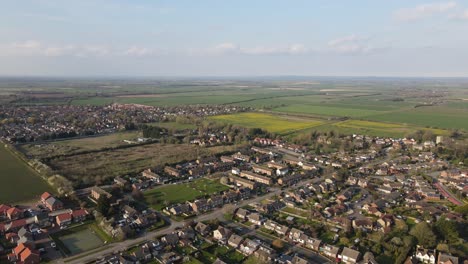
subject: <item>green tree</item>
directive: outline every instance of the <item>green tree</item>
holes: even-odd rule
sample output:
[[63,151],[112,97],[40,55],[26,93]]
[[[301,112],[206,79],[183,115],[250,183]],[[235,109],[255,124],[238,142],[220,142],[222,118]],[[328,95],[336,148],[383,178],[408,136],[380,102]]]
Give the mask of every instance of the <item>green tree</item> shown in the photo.
[[438,235],[438,236],[451,243],[457,243],[459,239],[459,235],[457,231],[456,225],[454,222],[446,220],[443,216],[435,224],[435,228]]
[[436,244],[436,236],[427,222],[424,221],[417,224],[411,229],[410,234],[416,238],[418,242],[418,244],[423,246],[427,248],[431,248],[435,246]]
[[97,211],[101,213],[103,216],[107,217],[109,216],[110,208],[110,202],[109,198],[105,195],[101,195],[97,202]]

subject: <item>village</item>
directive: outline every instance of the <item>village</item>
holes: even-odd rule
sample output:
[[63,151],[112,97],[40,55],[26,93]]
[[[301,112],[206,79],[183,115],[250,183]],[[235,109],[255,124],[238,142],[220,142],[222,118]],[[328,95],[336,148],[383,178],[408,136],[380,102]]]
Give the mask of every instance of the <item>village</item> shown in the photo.
[[[378,263],[384,252],[392,252],[406,263],[464,263],[466,255],[456,248],[462,238],[450,237],[438,244],[429,225],[451,226],[451,232],[458,236],[453,226],[459,225],[466,226],[466,215],[452,209],[463,205],[462,197],[454,195],[454,190],[466,197],[468,190],[468,171],[437,157],[433,150],[449,139],[438,137],[436,141],[417,142],[413,139],[397,139],[351,135],[350,139],[355,149],[352,153],[342,152],[315,154],[306,147],[268,138],[254,138],[249,146],[229,155],[214,156],[158,168],[147,168],[138,176],[115,177],[112,184],[75,190],[82,203],[64,202],[49,193],[44,193],[36,204],[28,206],[0,205],[0,233],[9,246],[0,250],[13,263],[37,263],[42,259],[58,261],[64,258],[73,263],[173,263],[197,261],[204,263],[254,263]],[[76,250],[67,237],[90,231],[103,242]],[[222,136],[211,135],[209,141],[198,139],[190,143],[199,144],[222,140]],[[95,246],[104,250],[89,253]],[[327,144],[327,140],[319,136],[318,140]],[[422,228],[426,233],[414,231]],[[120,245],[117,249],[112,244]]]
[[147,123],[172,120],[179,116],[192,116],[199,117],[239,112],[247,109],[242,107],[222,106],[188,106],[166,107],[157,107],[133,104],[120,104],[116,103],[107,106],[73,105],[27,106],[20,107],[12,106],[0,106],[0,137],[11,143],[19,143],[68,138],[74,137],[114,133],[118,131],[135,129],[137,125]]

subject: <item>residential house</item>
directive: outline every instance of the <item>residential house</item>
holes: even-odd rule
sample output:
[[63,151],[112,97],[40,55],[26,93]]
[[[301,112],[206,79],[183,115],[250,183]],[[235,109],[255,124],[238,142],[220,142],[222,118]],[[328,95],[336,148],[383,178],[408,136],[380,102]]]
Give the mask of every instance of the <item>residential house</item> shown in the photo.
[[422,247],[418,245],[415,254],[415,258],[421,262],[428,264],[435,264],[436,262],[436,250],[429,249],[425,249]]
[[108,197],[109,199],[113,196],[111,194],[101,188],[97,186],[95,186],[91,188],[91,197],[96,201],[98,201],[102,195],[104,195]]
[[14,207],[10,207],[6,212],[6,214],[9,220],[16,220],[22,218],[24,214],[24,211],[21,209]]
[[457,257],[443,253],[439,253],[437,261],[437,264],[458,264],[459,262],[459,261],[458,257]]
[[78,209],[80,210],[74,210],[71,215],[72,217],[73,222],[81,222],[85,220],[89,214],[87,210],[83,209]]
[[170,233],[172,234],[168,234],[161,239],[163,242],[169,245],[174,246],[179,242],[179,236],[175,233]]
[[322,241],[319,239],[309,237],[309,238],[306,242],[305,246],[309,248],[318,252],[319,251],[321,246],[322,246]]
[[228,245],[232,247],[237,249],[240,245],[242,243],[243,239],[242,237],[235,234],[233,234],[229,237],[228,241]]
[[0,204],[0,219],[6,217],[7,217],[7,209],[8,211],[11,207],[11,206],[3,204]]
[[251,255],[260,245],[257,241],[247,238],[240,244],[239,249],[239,251],[243,254],[247,256]]
[[242,208],[241,208],[237,209],[237,210],[235,214],[236,216],[239,220],[244,221],[247,219],[247,216],[249,212],[246,210]]
[[272,179],[268,177],[264,176],[248,171],[241,171],[240,176],[248,179],[249,180],[257,182],[263,184],[267,185],[271,185],[272,183]]
[[56,216],[56,221],[59,226],[67,226],[71,224],[72,220],[72,215],[68,213],[64,213]]
[[263,220],[262,216],[258,213],[254,212],[256,213],[252,213],[247,216],[248,217],[248,221],[256,225],[262,225],[263,221]]
[[45,200],[45,205],[50,211],[54,211],[63,209],[63,203],[61,201],[54,197],[49,197],[49,198]]
[[279,179],[278,180],[278,184],[282,185],[283,186],[289,186],[294,184],[300,181],[302,177],[300,174],[292,174],[283,177]]
[[324,244],[321,249],[322,253],[326,256],[333,259],[337,259],[338,258],[338,254],[340,250],[340,248],[332,245]]
[[115,179],[114,177],[114,183],[117,184],[117,185],[122,187],[126,185],[127,184],[127,180],[124,179],[120,177],[116,177]]
[[164,168],[164,172],[171,176],[175,177],[179,177],[181,176],[181,172],[177,169],[169,166],[167,166]]
[[257,188],[258,186],[257,182],[242,178],[232,175],[230,175],[229,178],[230,182],[239,186],[241,186],[252,189],[253,190]]
[[344,247],[340,255],[341,261],[347,264],[357,263],[360,260],[361,254],[360,252],[347,247]]
[[12,253],[8,255],[8,260],[15,263],[34,264],[39,264],[41,260],[39,252],[34,249],[32,245],[23,243],[22,243],[15,247],[12,251]]
[[274,175],[273,174],[273,170],[271,168],[255,164],[252,164],[252,170],[256,173],[264,174],[270,176]]
[[205,223],[200,222],[199,221],[195,227],[195,230],[203,236],[205,237],[206,236],[210,233],[211,230],[209,226],[204,224]]
[[189,203],[192,208],[193,211],[197,213],[203,213],[208,211],[212,209],[210,205],[206,199],[200,199]]
[[217,226],[219,227],[214,231],[213,232],[213,238],[219,242],[223,244],[226,244],[228,240],[232,233],[230,230],[221,226]]

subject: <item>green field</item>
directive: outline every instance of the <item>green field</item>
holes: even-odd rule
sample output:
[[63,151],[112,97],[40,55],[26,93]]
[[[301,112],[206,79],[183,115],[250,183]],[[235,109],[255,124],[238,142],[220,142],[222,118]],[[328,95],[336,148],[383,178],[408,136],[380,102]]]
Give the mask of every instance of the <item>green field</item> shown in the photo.
[[[197,198],[227,190],[228,190],[228,187],[219,183],[218,181],[206,179],[202,178],[186,184],[168,185],[151,190],[144,193],[145,198],[148,204],[153,208],[159,210],[164,207],[168,205],[180,203],[193,200]],[[163,202],[166,201],[166,204]]]
[[324,124],[324,121],[313,119],[288,116],[282,116],[263,113],[239,113],[237,114],[215,116],[209,118],[211,119],[223,123],[238,125],[243,127],[252,128],[261,128],[274,133],[284,134],[305,129],[315,127]]
[[383,113],[380,111],[372,110],[368,109],[350,108],[346,106],[338,106],[316,105],[291,105],[283,107],[276,108],[273,110],[278,112],[295,113],[299,113],[321,115],[329,116],[352,117],[361,117]]
[[191,129],[195,129],[198,127],[194,124],[188,124],[173,122],[157,122],[155,123],[148,123],[148,125],[156,126],[161,127],[168,129],[181,130]]
[[13,154],[13,153],[2,144],[0,144],[0,203],[10,203],[30,200],[33,199],[38,199],[41,194],[46,191],[52,192],[52,188],[24,162]]

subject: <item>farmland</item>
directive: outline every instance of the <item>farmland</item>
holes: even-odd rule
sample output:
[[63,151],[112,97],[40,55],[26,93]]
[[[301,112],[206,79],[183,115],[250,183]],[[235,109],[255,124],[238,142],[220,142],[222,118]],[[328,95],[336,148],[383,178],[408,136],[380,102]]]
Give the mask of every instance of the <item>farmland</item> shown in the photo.
[[306,118],[295,117],[285,116],[281,116],[263,113],[238,113],[240,114],[227,115],[223,115],[211,117],[211,119],[219,122],[224,123],[233,124],[249,128],[261,128],[274,133],[284,134],[317,126],[322,125],[324,121],[314,119]]
[[206,179],[200,179],[189,183],[174,185],[168,185],[151,190],[144,193],[145,199],[150,205],[152,207],[159,210],[163,207],[169,205],[183,202],[193,200],[199,197],[216,193],[227,190],[228,187],[219,183],[218,181]]
[[[46,191],[51,191],[51,187],[20,159],[13,154],[1,143],[0,148],[0,203],[7,203],[23,201],[37,198],[41,194]],[[16,188],[12,188],[12,186],[21,186],[21,192]]]
[[47,163],[58,173],[77,183],[93,184],[116,176],[130,174],[138,173],[147,168],[163,165],[167,163],[175,163],[187,160],[191,160],[195,159],[199,156],[207,156],[235,150],[238,146],[223,146],[207,148],[183,144],[157,144],[155,143],[112,150],[108,150],[54,158]]

